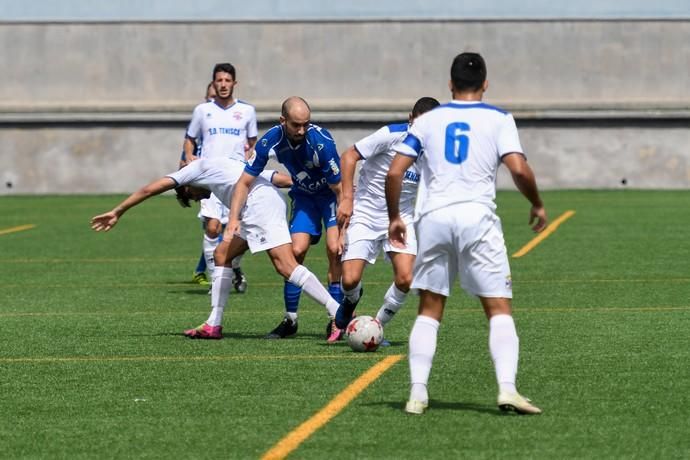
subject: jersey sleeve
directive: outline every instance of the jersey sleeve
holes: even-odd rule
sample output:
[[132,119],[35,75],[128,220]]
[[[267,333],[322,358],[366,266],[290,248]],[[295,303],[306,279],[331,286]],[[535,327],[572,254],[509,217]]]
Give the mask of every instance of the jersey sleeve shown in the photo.
[[499,156],[501,157],[509,153],[523,153],[516,125],[513,116],[507,113],[505,122],[502,124],[497,141],[497,147]]
[[407,134],[398,142],[393,145],[393,150],[403,155],[418,158],[421,154],[424,147],[423,144],[423,133],[420,118],[416,120],[414,124],[408,128]]
[[400,133],[397,133],[397,136],[392,136],[388,127],[383,127],[366,137],[356,142],[354,146],[361,158],[365,160],[379,153],[389,151],[395,139],[400,138]]
[[252,105],[250,113],[250,118],[247,125],[247,138],[256,138],[258,135],[257,121],[256,112],[255,108]]
[[176,182],[177,186],[187,185],[192,183],[203,174],[203,167],[204,159],[201,160],[193,161],[186,166],[173,173],[165,175],[169,177]]
[[202,134],[202,128],[201,124],[203,119],[203,111],[200,104],[193,110],[192,118],[188,126],[186,133],[186,137],[194,139],[200,138]]
[[260,139],[257,142],[254,149],[255,153],[252,158],[250,158],[245,167],[244,171],[255,177],[261,174],[267,163],[274,144],[272,141],[274,129],[271,129]]
[[329,184],[336,184],[341,181],[340,164],[339,157],[335,143],[326,130],[318,129],[319,137],[318,142],[315,143],[321,171]]

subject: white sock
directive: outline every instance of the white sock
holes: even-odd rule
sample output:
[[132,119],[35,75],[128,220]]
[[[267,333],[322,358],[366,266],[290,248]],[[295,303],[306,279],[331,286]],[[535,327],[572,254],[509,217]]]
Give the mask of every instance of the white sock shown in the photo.
[[231,263],[231,267],[234,269],[236,269],[240,268],[241,258],[242,260],[242,255],[239,255],[232,259]]
[[377,314],[376,317],[383,326],[385,326],[399,310],[404,303],[407,295],[407,293],[403,292],[393,283],[389,288],[384,297],[384,302]]
[[207,234],[204,234],[202,245],[203,253],[206,261],[207,267],[208,272],[212,274],[212,278],[216,270],[215,269],[214,252],[218,244],[218,238],[213,239],[209,238]]
[[289,282],[302,288],[307,295],[317,302],[325,306],[330,317],[334,317],[339,306],[338,302],[333,299],[328,292],[315,275],[302,265],[298,265],[293,271],[288,279]]
[[518,364],[519,350],[519,341],[512,316],[505,314],[500,314],[492,317],[489,322],[489,348],[494,364],[498,386],[501,391],[516,392],[516,377]]
[[348,300],[353,303],[355,303],[359,300],[360,296],[361,286],[361,281],[357,283],[357,284],[354,288],[350,290],[345,290],[344,288],[340,288],[343,290],[344,297]]
[[428,397],[427,386],[432,364],[436,349],[438,331],[440,323],[436,320],[427,316],[419,315],[416,319],[410,334],[409,343],[409,359],[411,388],[410,399],[424,402],[428,402]]
[[232,284],[232,269],[224,266],[220,266],[215,268],[213,275],[213,280],[211,292],[211,302],[212,310],[208,319],[206,322],[209,326],[218,326],[222,324],[223,315],[224,311]]
[[297,312],[285,312],[285,318],[289,319],[293,324],[296,324],[297,322],[298,316]]

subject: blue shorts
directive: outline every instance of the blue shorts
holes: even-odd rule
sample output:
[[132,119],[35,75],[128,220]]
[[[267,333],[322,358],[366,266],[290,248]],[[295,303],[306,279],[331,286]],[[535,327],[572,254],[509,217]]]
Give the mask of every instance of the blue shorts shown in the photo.
[[336,216],[336,210],[337,202],[334,194],[315,195],[311,196],[291,192],[289,195],[291,199],[291,203],[290,224],[289,229],[291,234],[296,233],[307,233],[311,235],[311,244],[317,244],[320,240],[323,226],[327,229],[337,225]]

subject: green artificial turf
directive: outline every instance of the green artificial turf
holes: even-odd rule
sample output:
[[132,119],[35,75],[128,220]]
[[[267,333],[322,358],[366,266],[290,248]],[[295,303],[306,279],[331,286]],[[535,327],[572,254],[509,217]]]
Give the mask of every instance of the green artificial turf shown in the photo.
[[[210,299],[206,288],[190,283],[201,245],[201,228],[193,210],[181,210],[171,196],[157,197],[130,211],[109,234],[97,234],[89,229],[89,217],[112,208],[122,196],[45,197],[0,197],[0,230],[31,223],[37,227],[0,236],[0,458],[258,458],[329,402],[359,376],[385,356],[407,354],[407,338],[417,310],[414,295],[385,331],[392,345],[372,354],[353,354],[344,342],[328,347],[323,336],[327,320],[324,308],[302,297],[299,330],[297,338],[271,342],[261,338],[283,318],[282,283],[265,254],[246,255],[242,262],[250,285],[246,295],[231,294],[224,322],[224,341],[192,341],[180,335],[183,329],[201,324],[208,316]],[[522,258],[511,259],[515,316],[521,347],[518,387],[545,411],[540,417],[502,415],[495,406],[496,386],[488,348],[487,322],[476,300],[462,293],[457,283],[447,305],[430,382],[430,409],[422,416],[409,416],[402,411],[408,392],[408,362],[403,358],[291,453],[290,458],[321,459],[524,458],[689,458],[688,428],[690,397],[690,192],[621,190],[617,191],[557,191],[543,193],[551,220],[572,209],[576,214]],[[510,255],[534,238],[527,223],[529,205],[518,193],[500,192],[497,200]],[[390,265],[380,260],[364,272],[365,295],[357,311],[374,315],[391,280]],[[327,265],[323,246],[313,247],[304,263],[324,281]]]

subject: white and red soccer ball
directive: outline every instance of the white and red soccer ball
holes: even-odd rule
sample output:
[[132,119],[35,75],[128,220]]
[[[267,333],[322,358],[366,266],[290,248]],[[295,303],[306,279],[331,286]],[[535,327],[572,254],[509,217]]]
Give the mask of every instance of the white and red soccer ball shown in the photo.
[[377,350],[383,339],[383,328],[380,322],[376,319],[369,316],[357,316],[349,323],[345,331],[347,337],[347,341],[352,350],[359,352],[372,352]]

